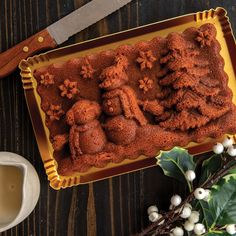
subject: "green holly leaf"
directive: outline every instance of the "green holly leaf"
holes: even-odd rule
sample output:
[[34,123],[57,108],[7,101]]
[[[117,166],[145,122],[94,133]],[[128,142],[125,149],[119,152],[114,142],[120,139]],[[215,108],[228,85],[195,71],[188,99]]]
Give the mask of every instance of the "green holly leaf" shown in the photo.
[[209,208],[209,205],[207,201],[201,200],[196,200],[196,199],[192,201],[191,204],[193,206],[193,210],[194,209],[200,213],[200,218],[199,222],[204,224],[207,230],[211,230],[212,226],[214,223],[214,219],[211,212]]
[[187,150],[186,150],[182,148],[176,147],[169,151],[161,151],[161,153],[156,157],[157,159],[157,165],[159,165],[162,169],[165,175],[176,179],[181,182],[185,183],[187,182],[190,192],[191,190],[191,185],[187,179],[185,177],[185,172],[188,170],[195,170],[196,165],[193,160],[193,156],[188,153]]
[[212,217],[214,220],[211,224],[211,228],[215,226],[215,225],[219,226],[223,226],[229,224],[235,224],[236,220],[236,174],[231,174],[222,178],[217,184],[212,187],[211,192],[211,197],[208,203],[209,205],[208,211],[212,213]]
[[213,224],[214,223],[214,219],[210,211],[208,202],[207,202],[203,200],[198,200],[194,201],[192,205],[194,209],[195,209],[200,212],[200,222],[202,222],[205,226],[207,230],[209,230]]
[[236,174],[236,168],[234,168],[230,170],[229,173],[230,174]]
[[203,162],[201,170],[200,180],[199,181],[199,185],[201,185],[211,177],[217,170],[221,168],[222,160],[221,155],[217,154],[215,154]]

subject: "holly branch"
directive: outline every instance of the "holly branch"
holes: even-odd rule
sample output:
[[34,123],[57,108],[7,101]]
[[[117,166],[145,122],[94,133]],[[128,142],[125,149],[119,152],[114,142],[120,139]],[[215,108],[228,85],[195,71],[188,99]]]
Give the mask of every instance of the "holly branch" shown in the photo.
[[[188,196],[180,204],[173,206],[172,204],[172,209],[168,212],[161,216],[159,215],[158,219],[153,218],[153,223],[136,235],[138,236],[149,235],[164,235],[168,234],[176,236],[183,235],[181,227],[173,231],[174,227],[183,221],[183,218],[188,218],[183,215],[184,214],[185,206],[193,201],[194,199],[201,200],[203,199],[203,193],[205,193],[205,190],[212,188],[216,184],[225,176],[229,173],[229,171],[236,168],[236,149],[234,144],[233,146],[233,140],[227,137],[223,142],[223,144],[217,143],[213,148],[214,153],[217,154],[221,162],[220,166],[217,170],[212,172],[206,179],[206,180],[193,190],[191,190]],[[162,161],[166,158],[169,162],[168,165],[163,162],[159,161],[160,166],[164,168],[164,173],[169,176],[174,177],[167,170],[170,165],[170,160],[175,159],[171,163],[175,163],[181,164],[183,169],[190,165],[189,163],[179,162],[179,156],[173,157],[176,153],[176,151],[171,153],[172,154],[171,158],[168,156],[164,156]],[[193,180],[191,176],[186,176],[185,174],[185,178],[189,183]],[[198,234],[201,235],[206,232],[205,228],[201,228],[202,232]],[[223,228],[216,225],[214,229],[218,230]],[[194,226],[204,227],[204,225],[200,223]],[[228,231],[234,232],[232,226]],[[198,231],[194,229],[195,234]],[[172,165],[170,169],[174,167]],[[178,178],[181,179],[178,175]],[[214,160],[212,156],[212,160]],[[195,174],[191,169],[191,171]],[[187,228],[188,226],[184,227]],[[236,224],[236,218],[235,221]]]

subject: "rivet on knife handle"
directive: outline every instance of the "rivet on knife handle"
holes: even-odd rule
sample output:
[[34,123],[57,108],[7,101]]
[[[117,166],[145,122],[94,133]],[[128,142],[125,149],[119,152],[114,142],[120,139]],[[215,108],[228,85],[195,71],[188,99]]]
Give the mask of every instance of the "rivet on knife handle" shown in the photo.
[[17,67],[20,61],[32,55],[37,52],[42,51],[40,50],[55,48],[57,45],[53,38],[50,35],[46,29],[45,29],[27,39],[13,47],[2,53],[0,53],[0,78],[2,78],[8,75],[14,71]]

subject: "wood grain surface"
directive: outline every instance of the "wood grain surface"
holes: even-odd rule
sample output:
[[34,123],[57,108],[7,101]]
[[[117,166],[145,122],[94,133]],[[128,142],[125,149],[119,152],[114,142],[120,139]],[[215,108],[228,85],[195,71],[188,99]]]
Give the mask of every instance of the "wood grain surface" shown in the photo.
[[[156,204],[163,209],[168,208],[170,196],[175,192],[182,194],[184,190],[171,179],[164,177],[160,169],[156,167],[93,183],[79,186],[60,191],[56,191],[50,188],[43,168],[26,105],[22,85],[20,79],[19,70],[0,81],[0,151],[8,151],[17,153],[28,159],[35,167],[40,177],[41,185],[41,192],[39,201],[35,209],[27,219],[17,226],[1,234],[1,236],[15,235],[32,236],[68,236],[99,235],[103,236],[124,235],[130,235],[139,231],[148,224],[146,210],[149,205]],[[227,10],[233,28],[236,33],[236,0],[133,0],[130,4],[96,24],[70,38],[63,46],[119,31],[188,13],[221,6]],[[88,2],[84,0],[0,0],[0,53],[41,30],[70,12]]]

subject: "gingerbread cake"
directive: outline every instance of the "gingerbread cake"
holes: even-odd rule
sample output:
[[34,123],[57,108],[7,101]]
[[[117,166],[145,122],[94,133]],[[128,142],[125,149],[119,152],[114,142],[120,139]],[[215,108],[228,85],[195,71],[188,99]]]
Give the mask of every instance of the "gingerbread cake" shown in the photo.
[[198,28],[188,28],[182,33],[171,33],[166,38],[156,37],[149,41],[141,42],[134,45],[123,45],[113,50],[104,51],[99,53],[71,59],[65,62],[57,63],[35,70],[34,75],[37,81],[37,91],[41,98],[41,107],[45,114],[45,123],[49,130],[51,143],[54,149],[54,157],[58,164],[58,172],[62,175],[69,175],[74,172],[84,172],[93,167],[102,168],[110,162],[118,163],[127,158],[134,159],[141,155],[153,157],[160,150],[166,150],[176,146],[186,146],[190,141],[201,142],[208,137],[219,137],[226,133],[236,133],[236,108],[232,101],[232,92],[227,85],[228,79],[227,75],[224,71],[224,61],[220,54],[221,47],[216,38],[216,30],[213,24],[206,24]]

